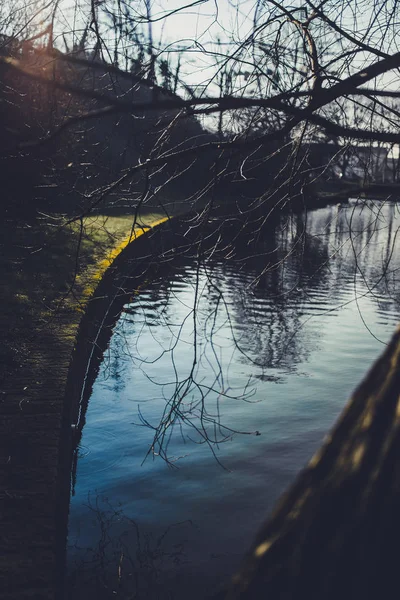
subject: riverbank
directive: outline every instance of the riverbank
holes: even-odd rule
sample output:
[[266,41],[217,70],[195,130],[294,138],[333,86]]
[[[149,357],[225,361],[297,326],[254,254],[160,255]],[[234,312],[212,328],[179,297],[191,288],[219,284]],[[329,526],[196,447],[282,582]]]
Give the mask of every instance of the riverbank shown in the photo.
[[[96,300],[89,305],[109,307],[115,290],[125,298],[123,291],[138,289],[137,282],[124,285],[133,270],[125,260],[134,260],[134,278],[143,277],[150,262],[157,269],[165,269],[175,258],[178,250],[191,251],[194,256],[220,255],[222,261],[236,253],[237,261],[248,255],[252,241],[247,234],[252,229],[239,218],[224,221],[215,214],[203,221],[190,215],[185,219],[173,219],[170,226],[157,229],[149,236],[143,236],[116,260],[116,268],[108,270],[108,277],[102,278],[103,273],[132,237],[132,217],[119,217],[114,220],[104,217],[62,227],[59,221],[48,219],[34,223],[6,223],[2,228],[2,281],[1,296],[4,308],[1,323],[3,338],[2,350],[8,370],[2,375],[0,433],[4,442],[1,461],[0,508],[2,533],[0,573],[3,598],[10,600],[33,598],[56,598],[55,590],[61,579],[61,572],[56,568],[63,563],[56,556],[56,521],[60,512],[67,518],[69,510],[59,503],[60,449],[64,449],[62,433],[75,435],[71,424],[83,426],[84,407],[79,404],[77,413],[65,416],[66,398],[76,397],[66,392],[66,383],[79,387],[88,362],[86,348],[104,347],[93,334],[91,311],[84,311],[88,300],[96,287]],[[302,253],[307,253],[307,263],[322,279],[323,269],[327,269],[329,253],[321,252],[321,243],[313,233],[313,243],[303,247]],[[281,239],[265,236],[263,254],[282,246]],[[67,493],[62,496],[68,503],[70,474],[68,456],[62,471]],[[82,352],[74,351],[78,327],[82,321],[79,338],[85,341]],[[148,215],[140,230],[145,231],[147,223],[159,215]],[[358,237],[353,242],[358,257],[357,240],[363,247],[363,240]],[[115,320],[111,319],[106,334],[110,335]],[[370,255],[368,264],[378,264]],[[284,331],[293,332],[293,326],[286,326]],[[284,264],[275,253],[274,260]],[[72,355],[76,368],[71,369]],[[112,281],[115,270],[118,281]],[[285,251],[284,260],[291,254]],[[335,255],[335,264],[341,263]]]
[[[2,340],[0,355],[2,366],[0,396],[0,433],[2,444],[0,475],[0,523],[2,534],[0,545],[0,583],[4,599],[54,598],[59,573],[56,566],[55,529],[60,435],[65,389],[72,353],[80,321],[88,300],[109,264],[134,236],[132,216],[110,217],[97,215],[78,222],[68,223],[57,217],[45,217],[29,222],[5,220],[0,227],[2,246],[0,268],[2,275],[0,294],[3,309],[0,320]],[[140,233],[163,216],[156,214],[146,214],[137,222],[136,232]]]

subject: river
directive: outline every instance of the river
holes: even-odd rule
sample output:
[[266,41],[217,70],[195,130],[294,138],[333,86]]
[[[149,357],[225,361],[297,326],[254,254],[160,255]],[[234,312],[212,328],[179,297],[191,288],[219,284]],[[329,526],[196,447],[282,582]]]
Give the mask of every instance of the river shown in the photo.
[[250,256],[202,261],[180,259],[133,295],[116,324],[90,398],[79,452],[70,509],[68,560],[71,597],[203,599],[230,576],[245,553],[259,525],[270,514],[275,502],[316,450],[342,410],[352,391],[384,348],[398,323],[400,300],[399,208],[395,203],[369,203],[321,208],[296,216],[282,216],[269,242]]

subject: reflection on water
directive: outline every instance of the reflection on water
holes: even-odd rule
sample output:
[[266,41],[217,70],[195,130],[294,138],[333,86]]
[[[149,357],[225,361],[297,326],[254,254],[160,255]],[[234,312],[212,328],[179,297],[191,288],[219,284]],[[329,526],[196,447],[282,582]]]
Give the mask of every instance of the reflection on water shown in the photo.
[[186,598],[201,598],[230,575],[247,548],[258,526],[271,510],[277,498],[317,448],[351,392],[394,331],[399,312],[399,274],[398,231],[400,215],[396,204],[371,204],[367,206],[329,207],[282,219],[268,240],[263,240],[251,256],[239,251],[234,259],[202,263],[179,261],[162,278],[152,282],[127,304],[115,329],[90,400],[78,463],[77,479],[70,512],[69,560],[83,596],[88,593],[81,581],[96,574],[97,595],[104,592],[104,597],[129,597],[123,589],[144,598]]

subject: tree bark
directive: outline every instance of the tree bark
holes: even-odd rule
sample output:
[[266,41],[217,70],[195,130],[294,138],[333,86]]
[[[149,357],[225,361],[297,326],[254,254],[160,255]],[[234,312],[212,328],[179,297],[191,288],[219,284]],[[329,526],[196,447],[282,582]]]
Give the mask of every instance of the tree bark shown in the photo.
[[334,429],[289,490],[284,494],[270,520],[261,528],[248,555],[229,588],[218,596],[227,600],[274,599],[309,599],[328,600],[392,598],[398,595],[398,572],[400,532],[400,330],[398,329],[381,358],[377,361],[353,395]]

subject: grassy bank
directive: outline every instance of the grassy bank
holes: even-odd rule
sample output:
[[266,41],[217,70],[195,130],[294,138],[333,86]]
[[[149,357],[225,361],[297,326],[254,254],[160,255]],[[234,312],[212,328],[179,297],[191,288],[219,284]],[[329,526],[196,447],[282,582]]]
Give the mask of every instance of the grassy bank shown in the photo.
[[0,260],[1,284],[0,288],[2,344],[0,350],[0,360],[3,366],[1,383],[23,365],[41,331],[47,328],[60,312],[83,309],[84,305],[103,273],[117,253],[125,246],[134,230],[141,231],[164,216],[156,213],[143,213],[135,224],[133,215],[112,216],[100,215],[87,217],[81,221],[69,222],[61,216],[43,216],[30,222],[5,220],[0,226],[1,251]]
[[60,493],[60,446],[67,380],[79,325],[86,302],[111,261],[134,236],[159,219],[160,215],[147,213],[134,225],[132,216],[109,217],[100,215],[76,222],[69,222],[59,216],[46,216],[30,221],[4,220],[0,227],[1,252],[0,265],[1,276],[0,297],[2,308],[0,320],[0,360],[2,365],[0,387],[0,435],[3,451],[0,457],[0,583],[4,600],[29,600],[36,598],[55,600],[62,576],[57,545]]

